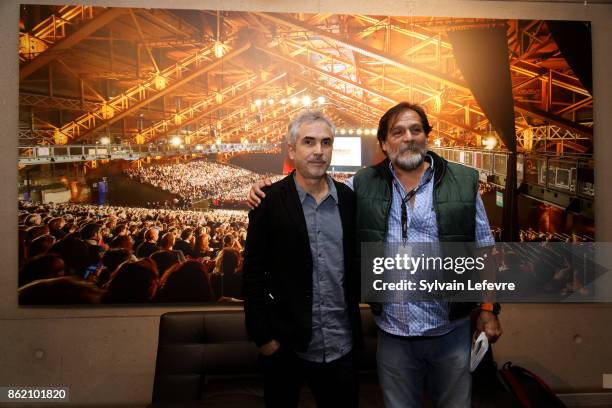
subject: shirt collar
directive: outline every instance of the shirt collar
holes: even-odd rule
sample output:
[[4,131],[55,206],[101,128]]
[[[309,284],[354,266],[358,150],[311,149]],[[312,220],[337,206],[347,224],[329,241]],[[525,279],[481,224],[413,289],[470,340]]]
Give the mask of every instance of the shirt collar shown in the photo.
[[[338,199],[337,190],[334,183],[332,177],[325,173],[325,177],[328,184],[328,193],[321,202],[325,200],[329,195],[338,203]],[[299,184],[297,183],[295,174],[294,172],[293,178],[298,194],[301,203],[303,204],[307,196],[310,196],[310,194],[303,190]]]

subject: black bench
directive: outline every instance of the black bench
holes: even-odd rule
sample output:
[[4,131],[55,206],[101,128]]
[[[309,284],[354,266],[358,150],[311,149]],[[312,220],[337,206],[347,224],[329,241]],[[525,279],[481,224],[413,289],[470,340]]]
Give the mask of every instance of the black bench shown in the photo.
[[[263,407],[263,386],[257,362],[258,351],[254,344],[248,340],[244,326],[244,313],[242,309],[233,310],[189,312],[172,312],[163,314],[160,319],[159,338],[151,408],[172,407],[222,407],[226,408]],[[360,406],[365,407],[383,407],[382,398],[376,375],[376,328],[369,309],[365,308],[361,311],[364,333],[365,347],[357,352],[360,380]],[[301,407],[315,407],[314,400],[306,388],[302,392]]]

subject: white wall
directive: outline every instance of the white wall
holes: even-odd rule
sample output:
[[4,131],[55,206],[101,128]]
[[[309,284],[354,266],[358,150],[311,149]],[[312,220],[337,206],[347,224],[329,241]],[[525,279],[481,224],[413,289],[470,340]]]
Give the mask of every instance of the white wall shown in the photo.
[[[17,171],[13,158],[17,151],[18,77],[18,1],[4,0],[0,6],[0,90],[0,150],[8,160],[2,160],[0,224],[6,237],[1,248],[2,268],[0,272],[0,385],[59,385],[71,387],[72,401],[81,404],[147,404],[150,400],[153,377],[159,315],[172,308],[18,308],[17,303],[16,187]],[[608,180],[612,169],[612,80],[609,75],[612,64],[612,6],[539,2],[440,1],[428,0],[412,1],[296,0],[257,1],[154,0],[150,1],[88,1],[84,3],[98,5],[197,8],[262,11],[317,11],[436,16],[591,20],[593,29],[596,177],[596,227],[598,241],[612,241],[612,217],[603,206],[612,201],[612,187]],[[534,369],[559,391],[601,391],[603,372],[612,373],[612,305],[505,305],[503,313],[504,336],[496,347],[497,361],[511,360]],[[62,3],[38,0],[34,3]],[[581,342],[574,341],[580,335]]]

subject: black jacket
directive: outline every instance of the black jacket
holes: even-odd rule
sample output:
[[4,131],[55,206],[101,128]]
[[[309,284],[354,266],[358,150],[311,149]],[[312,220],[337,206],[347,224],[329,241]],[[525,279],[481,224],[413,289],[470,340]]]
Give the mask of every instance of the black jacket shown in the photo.
[[193,245],[189,242],[182,239],[177,239],[173,247],[174,250],[178,250],[182,251],[186,258],[188,256],[194,258],[195,256],[194,249]]
[[[269,187],[264,188],[266,196],[258,208],[249,213],[249,226],[244,256],[243,275],[243,289],[246,329],[251,338],[259,347],[273,339],[298,351],[305,351],[310,343],[312,332],[312,259],[306,223],[292,174]],[[361,324],[359,312],[360,284],[359,269],[354,266],[355,234],[355,195],[346,185],[334,181],[338,195],[339,210],[343,231],[343,245],[345,265],[345,295],[355,345],[361,345]]]
[[140,258],[144,258],[148,257],[152,254],[160,249],[157,245],[157,244],[146,241],[143,241],[136,249],[136,256]]

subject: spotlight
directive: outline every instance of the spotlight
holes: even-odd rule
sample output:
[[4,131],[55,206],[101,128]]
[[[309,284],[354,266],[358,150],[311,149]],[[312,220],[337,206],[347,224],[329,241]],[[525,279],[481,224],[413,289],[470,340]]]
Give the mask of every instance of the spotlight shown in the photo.
[[181,143],[181,139],[177,136],[174,137],[170,140],[172,141],[170,141],[173,146],[179,146]]
[[363,134],[363,130],[360,128],[358,129],[357,129],[356,133],[357,135],[361,135]]
[[295,105],[293,106],[297,105],[298,101],[298,98],[296,97],[292,97],[290,101],[291,105]]
[[220,58],[224,55],[225,49],[224,44],[220,41],[216,41],[214,47],[214,53],[215,57]]
[[270,105],[273,105],[274,103],[274,99],[270,98],[268,101],[269,106]]
[[319,105],[323,105],[326,101],[325,97],[323,96],[319,96],[317,99],[317,101]]
[[167,79],[159,74],[156,74],[153,80],[153,84],[154,86],[157,90],[161,90],[165,88],[167,84]]
[[260,99],[256,99],[255,102],[255,106],[259,107],[260,105],[261,107],[262,101]]
[[305,106],[310,106],[312,102],[311,98],[309,96],[306,96],[302,97],[302,104]]
[[349,135],[353,135],[354,134],[354,130],[353,129],[349,129],[348,132]]
[[497,138],[493,136],[489,136],[482,141],[483,146],[488,150],[491,150],[495,148],[497,144]]

